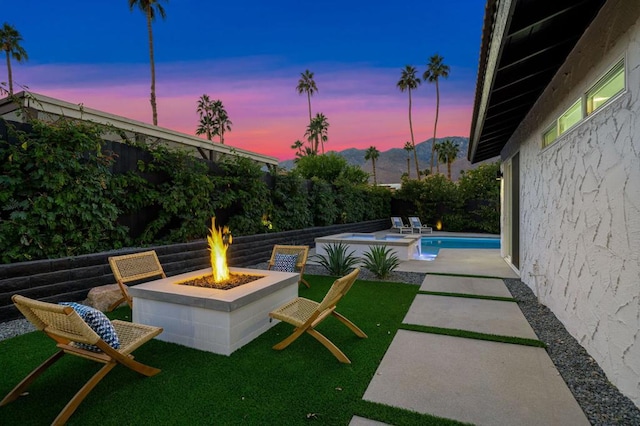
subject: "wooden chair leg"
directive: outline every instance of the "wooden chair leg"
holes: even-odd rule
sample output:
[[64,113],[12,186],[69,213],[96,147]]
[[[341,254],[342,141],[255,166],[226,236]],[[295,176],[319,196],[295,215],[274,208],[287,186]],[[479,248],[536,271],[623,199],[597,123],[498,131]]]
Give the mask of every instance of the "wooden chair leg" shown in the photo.
[[107,308],[107,312],[110,312],[117,308],[120,304],[126,301],[126,297],[122,297],[113,303]]
[[281,350],[286,348],[287,347],[294,341],[303,334],[305,330],[301,328],[296,328],[290,336],[289,336],[279,343],[273,346],[272,348],[276,350]]
[[129,293],[126,285],[120,282],[117,282],[122,294],[122,298],[112,304],[108,309],[109,312],[118,307],[121,303],[126,301],[128,305],[129,305],[131,309],[133,305],[132,300],[132,298]]
[[367,338],[368,336],[358,327],[345,317],[339,313],[334,311],[332,313],[333,317],[334,316],[340,321],[344,324],[355,334],[359,337],[363,338]]
[[347,356],[336,346],[328,339],[323,335],[314,329],[311,328],[306,331],[317,340],[324,346],[342,363],[351,364],[351,362]]
[[127,367],[136,372],[145,376],[150,377],[155,375],[161,372],[161,370],[157,368],[144,364],[134,360],[132,356],[123,356],[119,354],[116,360],[122,365]]
[[310,284],[303,278],[301,276],[299,283],[305,284],[304,285],[308,288],[310,288]]
[[52,423],[52,425],[64,425],[80,404],[97,384],[101,381],[104,376],[114,368],[117,364],[114,360],[104,365],[74,396],[67,404]]
[[59,359],[64,355],[64,351],[58,351],[30,373],[8,394],[0,402],[0,406],[3,406],[15,400],[30,386],[32,382],[36,379],[45,371]]

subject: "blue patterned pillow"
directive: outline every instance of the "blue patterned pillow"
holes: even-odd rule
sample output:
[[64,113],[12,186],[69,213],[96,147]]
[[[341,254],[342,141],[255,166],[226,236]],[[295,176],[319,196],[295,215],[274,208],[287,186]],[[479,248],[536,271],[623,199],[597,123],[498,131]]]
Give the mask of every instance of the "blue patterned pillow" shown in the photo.
[[[79,315],[100,337],[103,340],[108,344],[115,349],[120,348],[120,343],[116,331],[108,318],[103,312],[88,306],[73,302],[61,302],[58,304],[72,307]],[[100,352],[100,349],[94,345],[80,343],[76,343],[77,346],[84,349],[96,352]]]
[[272,270],[287,272],[295,272],[295,268],[298,256],[294,254],[284,254],[276,253]]

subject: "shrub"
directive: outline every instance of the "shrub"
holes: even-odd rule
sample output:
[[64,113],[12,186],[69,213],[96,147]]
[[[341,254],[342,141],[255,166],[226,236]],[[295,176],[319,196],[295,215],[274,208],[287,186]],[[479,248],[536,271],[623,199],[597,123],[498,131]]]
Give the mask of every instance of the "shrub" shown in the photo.
[[311,188],[309,193],[311,213],[313,217],[313,222],[315,226],[327,226],[336,223],[338,215],[338,209],[336,203],[336,197],[332,189],[331,184],[316,177],[312,177],[311,180]]
[[212,179],[207,173],[208,168],[206,163],[189,155],[186,151],[171,149],[161,145],[152,146],[137,145],[151,154],[149,161],[138,160],[138,171],[143,174],[150,173],[162,177],[161,181],[154,184],[144,179],[137,177],[135,173],[129,172],[127,183],[130,187],[127,191],[129,204],[125,211],[136,211],[149,208],[155,208],[156,212],[154,219],[149,222],[137,240],[143,244],[166,242],[186,241],[204,237],[207,231],[207,224],[211,217],[215,215],[215,204],[211,194],[215,188]]
[[314,258],[328,271],[330,275],[337,276],[342,276],[346,274],[358,264],[359,259],[353,255],[356,252],[347,253],[349,246],[342,243],[336,244],[329,244],[325,246],[326,255],[315,255]]
[[275,226],[275,231],[282,231],[296,229],[302,229],[313,225],[313,220],[312,213],[309,207],[309,197],[306,182],[299,174],[292,172],[284,174],[277,174],[275,177],[275,187],[272,192],[273,208],[271,218]]
[[391,248],[382,246],[371,246],[369,251],[364,253],[363,266],[381,279],[387,278],[399,265],[400,261]]
[[224,157],[222,162],[218,163],[222,172],[213,180],[216,190],[212,195],[217,203],[217,209],[228,209],[229,217],[227,225],[235,235],[247,235],[263,233],[264,227],[262,221],[264,214],[273,210],[272,203],[269,190],[264,180],[264,174],[261,169],[260,165],[248,158],[236,156]]
[[102,129],[95,124],[77,123],[63,119],[51,125],[35,121],[29,133],[14,130],[7,126],[12,142],[0,139],[0,202],[2,206],[0,213],[0,259],[4,263],[44,258],[52,258],[82,254],[122,247],[126,238],[126,228],[116,223],[120,212],[114,200],[124,196],[123,192],[113,181],[109,168],[115,159],[111,152],[103,152]]

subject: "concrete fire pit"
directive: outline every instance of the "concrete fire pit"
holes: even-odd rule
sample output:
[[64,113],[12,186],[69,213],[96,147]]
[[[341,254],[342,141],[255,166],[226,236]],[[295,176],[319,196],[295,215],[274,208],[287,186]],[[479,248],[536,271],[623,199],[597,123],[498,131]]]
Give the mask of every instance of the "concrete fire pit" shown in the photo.
[[298,284],[299,274],[295,273],[238,268],[230,268],[231,273],[254,275],[260,275],[264,277],[250,283],[227,290],[222,290],[176,284],[190,279],[211,273],[211,268],[192,272],[129,287],[133,300],[133,321],[164,328],[164,332],[159,335],[157,339],[223,355],[229,355],[242,346],[248,343],[277,323],[269,321],[268,313],[298,295]]

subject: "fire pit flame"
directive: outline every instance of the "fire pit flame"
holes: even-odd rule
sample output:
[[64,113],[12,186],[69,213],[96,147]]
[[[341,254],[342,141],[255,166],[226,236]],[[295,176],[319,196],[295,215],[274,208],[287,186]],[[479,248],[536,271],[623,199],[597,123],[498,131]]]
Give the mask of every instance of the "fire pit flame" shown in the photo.
[[227,258],[226,254],[228,246],[232,243],[232,236],[227,226],[216,229],[215,224],[215,217],[212,217],[212,225],[210,230],[210,234],[207,238],[209,247],[212,271],[212,274],[215,282],[218,283],[228,280],[230,277],[229,269],[227,263]]

